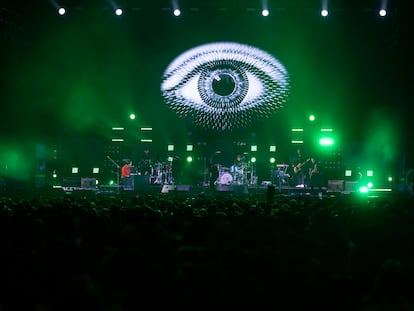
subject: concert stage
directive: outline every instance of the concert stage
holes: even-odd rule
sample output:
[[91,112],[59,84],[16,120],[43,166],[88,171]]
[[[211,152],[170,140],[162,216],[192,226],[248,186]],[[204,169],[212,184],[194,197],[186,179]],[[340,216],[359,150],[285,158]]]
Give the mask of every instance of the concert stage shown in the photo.
[[106,185],[97,187],[93,189],[87,189],[72,187],[42,188],[28,189],[27,188],[15,189],[11,191],[1,191],[0,195],[5,196],[28,199],[49,199],[67,197],[71,197],[75,199],[91,199],[99,197],[111,197],[130,198],[147,196],[158,197],[177,200],[184,200],[190,197],[227,198],[242,199],[253,199],[259,201],[275,201],[279,199],[293,198],[308,199],[322,199],[346,197],[388,197],[398,195],[399,191],[392,191],[392,189],[373,189],[368,193],[362,194],[358,191],[340,191],[323,187],[320,189],[315,189],[285,186],[267,185],[214,185],[214,187],[207,185],[185,185],[181,184],[173,185],[154,185],[150,184],[134,189],[128,190],[124,190],[122,186],[112,185]]

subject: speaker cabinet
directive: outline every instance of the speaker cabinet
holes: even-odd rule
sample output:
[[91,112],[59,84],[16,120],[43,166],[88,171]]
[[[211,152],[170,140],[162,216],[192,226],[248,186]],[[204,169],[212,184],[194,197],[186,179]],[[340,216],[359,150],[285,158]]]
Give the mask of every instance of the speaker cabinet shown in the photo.
[[96,188],[96,178],[81,178],[81,188],[84,190],[95,190]]

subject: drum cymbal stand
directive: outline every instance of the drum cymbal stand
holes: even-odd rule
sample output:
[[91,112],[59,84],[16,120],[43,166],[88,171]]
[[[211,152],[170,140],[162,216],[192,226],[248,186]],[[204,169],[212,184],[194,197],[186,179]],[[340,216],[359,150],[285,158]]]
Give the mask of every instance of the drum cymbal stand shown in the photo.
[[250,184],[252,185],[256,185],[257,183],[257,176],[255,176],[255,168],[254,164],[253,164],[249,162],[250,172]]
[[162,176],[163,172],[162,170],[163,166],[161,162],[157,162],[156,164],[156,168],[155,173],[156,171],[156,177],[154,183],[155,184],[162,184]]
[[167,168],[165,174],[165,179],[164,183],[169,184],[174,184],[174,181],[172,173],[172,165],[173,161],[172,160],[168,160],[169,164],[168,163]]

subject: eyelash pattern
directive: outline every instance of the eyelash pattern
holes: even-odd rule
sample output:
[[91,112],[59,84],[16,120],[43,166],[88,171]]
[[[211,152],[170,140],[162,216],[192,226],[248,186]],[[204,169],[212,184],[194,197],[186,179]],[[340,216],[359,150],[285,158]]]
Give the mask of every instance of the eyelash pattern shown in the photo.
[[179,117],[190,118],[193,123],[204,128],[219,131],[223,131],[246,127],[257,121],[271,116],[286,103],[289,93],[289,75],[286,69],[278,60],[268,53],[258,48],[244,44],[229,42],[216,42],[202,45],[191,49],[181,54],[169,64],[162,76],[161,91],[164,101]]

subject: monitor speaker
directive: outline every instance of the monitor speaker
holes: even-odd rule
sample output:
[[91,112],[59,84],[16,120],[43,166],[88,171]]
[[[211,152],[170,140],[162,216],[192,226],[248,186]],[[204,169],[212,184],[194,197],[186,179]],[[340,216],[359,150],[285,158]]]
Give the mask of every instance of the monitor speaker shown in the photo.
[[189,192],[190,190],[190,185],[177,185],[176,188],[177,191],[182,192]]
[[161,193],[164,193],[165,194],[170,192],[171,190],[171,192],[175,190],[175,186],[173,185],[163,185],[162,190],[161,188]]

